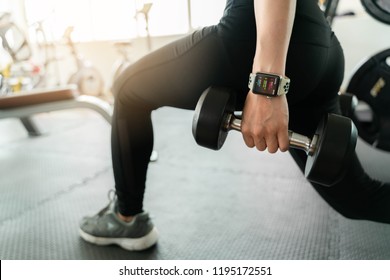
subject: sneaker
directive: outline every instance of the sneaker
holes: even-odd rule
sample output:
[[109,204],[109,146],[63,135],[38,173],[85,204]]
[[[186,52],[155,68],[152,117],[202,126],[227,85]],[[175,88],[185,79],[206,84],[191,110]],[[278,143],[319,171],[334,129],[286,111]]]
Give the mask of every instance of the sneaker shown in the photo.
[[116,197],[110,200],[110,204],[99,212],[99,213],[92,217],[87,217],[82,220],[79,230],[80,236],[86,241],[98,245],[108,245],[115,244],[127,250],[134,251],[144,250],[156,244],[158,237],[158,233],[151,220],[148,213],[144,212],[137,214],[131,222],[127,223],[119,219],[117,215],[117,202]]

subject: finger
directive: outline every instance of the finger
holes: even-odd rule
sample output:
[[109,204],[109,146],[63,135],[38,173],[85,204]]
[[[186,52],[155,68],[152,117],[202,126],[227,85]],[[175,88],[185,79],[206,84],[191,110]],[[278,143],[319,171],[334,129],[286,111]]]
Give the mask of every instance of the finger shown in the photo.
[[267,148],[267,144],[264,138],[260,138],[258,139],[257,139],[256,143],[256,147],[259,151],[263,151]]
[[275,135],[274,137],[271,136],[266,139],[266,145],[269,153],[273,153],[277,152],[278,148],[279,148],[278,139]]
[[250,148],[253,148],[255,145],[254,139],[250,136],[245,136],[247,135],[243,134],[242,133],[244,141],[246,145]]
[[279,150],[283,152],[287,151],[289,148],[289,136],[288,131],[285,131],[285,132],[278,134],[278,140]]

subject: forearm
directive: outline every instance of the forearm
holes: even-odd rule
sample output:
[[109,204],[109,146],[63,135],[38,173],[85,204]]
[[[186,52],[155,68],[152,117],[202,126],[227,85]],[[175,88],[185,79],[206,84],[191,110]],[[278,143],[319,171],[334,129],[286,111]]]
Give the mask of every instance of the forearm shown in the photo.
[[253,72],[267,72],[280,74],[284,75],[288,48],[291,36],[295,14],[296,0],[254,0],[254,5],[256,21],[257,37],[256,51],[253,63]]
[[[285,75],[287,53],[291,36],[295,14],[296,4],[296,0],[254,0],[257,34],[256,50],[253,62],[253,72],[264,72]],[[267,147],[269,152],[273,153],[278,150],[286,151],[289,145],[288,138],[288,122],[289,116],[286,96],[281,96],[269,99],[262,95],[256,94],[249,91],[246,100],[244,108],[241,129],[245,142],[248,147],[254,147],[263,152]]]

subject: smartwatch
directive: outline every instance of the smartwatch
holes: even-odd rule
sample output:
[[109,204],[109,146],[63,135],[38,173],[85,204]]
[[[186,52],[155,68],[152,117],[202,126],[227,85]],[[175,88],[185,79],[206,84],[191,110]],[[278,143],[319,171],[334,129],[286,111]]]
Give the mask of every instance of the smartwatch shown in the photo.
[[284,95],[288,93],[290,83],[290,79],[287,77],[275,74],[269,73],[264,73],[259,72],[255,73],[250,73],[249,78],[248,86],[251,91],[256,94],[264,95],[268,97],[272,97]]

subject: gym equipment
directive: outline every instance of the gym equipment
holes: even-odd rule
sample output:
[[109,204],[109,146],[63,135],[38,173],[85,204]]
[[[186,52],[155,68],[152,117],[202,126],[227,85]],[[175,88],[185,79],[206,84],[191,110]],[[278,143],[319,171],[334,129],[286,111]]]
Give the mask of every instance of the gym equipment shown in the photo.
[[[351,119],[345,117],[332,114],[327,114],[319,124],[315,133],[312,138],[289,131],[290,148],[298,149],[305,151],[308,156],[307,162],[305,168],[305,175],[308,180],[326,186],[330,186],[336,183],[343,177],[345,169],[355,149],[357,138],[357,131]],[[204,91],[197,104],[194,115],[192,129],[193,135],[197,143],[202,146],[210,149],[219,150],[223,145],[229,130],[241,131],[241,120],[234,115],[235,98],[236,94],[233,90],[225,88],[210,87]]]
[[48,24],[44,22],[49,18],[47,17],[29,24],[31,29],[30,38],[29,40],[35,45],[34,52],[34,61],[36,61],[41,68],[42,74],[39,81],[36,86],[40,88],[55,87],[60,86],[60,70],[58,61],[61,59],[57,54],[57,47],[55,43],[48,40],[47,32],[45,26]]
[[3,95],[10,94],[24,90],[29,90],[37,86],[42,76],[41,67],[32,62],[32,49],[26,35],[18,25],[14,22],[11,13],[0,13],[0,41],[3,49],[9,58],[7,62],[0,71],[3,79],[0,90]]
[[119,42],[115,42],[114,45],[120,56],[120,58],[114,63],[113,70],[112,81],[114,82],[125,69],[133,62],[130,54],[130,50],[132,46],[132,42],[128,41],[121,41]]
[[388,0],[361,0],[361,2],[368,14],[375,18],[377,20],[381,22],[386,24],[390,24],[390,1]]
[[328,21],[331,26],[333,21],[333,20],[336,15],[336,11],[338,6],[339,0],[319,0],[319,5],[323,11],[325,16]]
[[153,3],[145,3],[141,9],[136,11],[135,17],[138,21],[138,15],[142,15],[145,21],[145,27],[147,42],[147,47],[148,51],[151,51],[152,48],[151,39],[149,28],[149,12],[153,5]]
[[12,18],[11,14],[7,12],[0,14],[0,40],[4,49],[8,52],[14,62],[18,62],[27,60],[31,58],[32,52],[30,45],[28,43],[26,36],[20,27],[16,25]]
[[112,107],[107,103],[97,97],[81,95],[74,85],[69,85],[65,87],[59,87],[48,89],[36,89],[25,92],[21,92],[17,95],[13,95],[0,98],[0,120],[4,118],[19,118],[30,136],[39,136],[43,134],[33,120],[33,116],[36,114],[61,110],[77,108],[81,108],[90,109],[100,114],[107,122],[111,124],[112,112]]
[[339,14],[341,13],[337,13],[337,9],[339,4],[339,0],[319,0],[318,3],[318,4],[324,13],[325,16],[330,26],[331,25],[332,25],[334,18],[339,17],[352,16],[356,15],[354,11],[349,11]]
[[75,60],[77,66],[77,70],[69,79],[68,84],[74,84],[78,86],[79,91],[83,94],[95,96],[99,96],[103,94],[104,88],[104,83],[100,73],[92,64],[91,62],[84,59],[77,51],[72,40],[71,35],[74,29],[71,25],[65,30],[64,37],[71,51],[71,53]]
[[347,87],[346,92],[355,95],[359,101],[354,114],[345,116],[352,118],[357,127],[359,135],[363,140],[381,150],[390,151],[390,62],[390,48],[376,54],[361,64],[354,73],[351,78]]
[[352,94],[346,93],[343,93],[339,94],[339,102],[342,115],[352,119],[352,117],[359,102],[356,96]]

